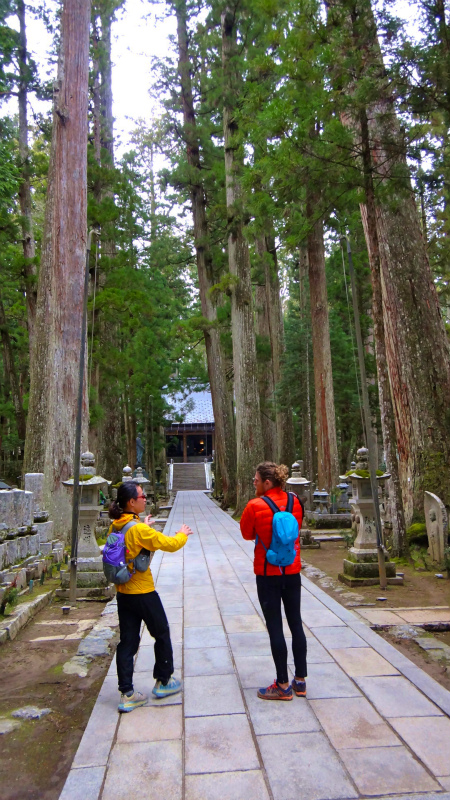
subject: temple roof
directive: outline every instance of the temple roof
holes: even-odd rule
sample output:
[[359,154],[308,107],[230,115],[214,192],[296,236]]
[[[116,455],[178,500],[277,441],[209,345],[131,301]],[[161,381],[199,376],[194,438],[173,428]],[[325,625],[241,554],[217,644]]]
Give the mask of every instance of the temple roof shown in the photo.
[[183,393],[177,393],[173,395],[166,395],[165,399],[171,407],[171,411],[166,414],[166,418],[169,423],[175,424],[179,422],[182,424],[199,424],[203,423],[208,424],[214,423],[211,393],[208,389],[200,391],[186,391]]

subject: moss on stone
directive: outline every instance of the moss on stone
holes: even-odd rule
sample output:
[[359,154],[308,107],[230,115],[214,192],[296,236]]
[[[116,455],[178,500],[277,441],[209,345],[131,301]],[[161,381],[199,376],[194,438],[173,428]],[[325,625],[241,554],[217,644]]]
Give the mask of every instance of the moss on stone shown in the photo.
[[[356,469],[351,469],[345,473],[346,476],[350,476],[355,475],[362,478],[370,478],[370,473],[368,470]],[[376,473],[377,477],[386,474],[381,470],[376,470]]]

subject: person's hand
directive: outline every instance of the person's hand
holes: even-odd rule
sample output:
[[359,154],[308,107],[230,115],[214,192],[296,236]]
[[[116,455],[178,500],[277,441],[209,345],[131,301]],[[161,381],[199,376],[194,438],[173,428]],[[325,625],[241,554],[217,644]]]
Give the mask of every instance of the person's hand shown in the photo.
[[183,533],[188,536],[193,534],[193,532],[191,528],[188,525],[184,524],[183,524],[180,529],[179,532]]
[[144,518],[144,523],[150,526],[151,526],[152,518],[150,514]]

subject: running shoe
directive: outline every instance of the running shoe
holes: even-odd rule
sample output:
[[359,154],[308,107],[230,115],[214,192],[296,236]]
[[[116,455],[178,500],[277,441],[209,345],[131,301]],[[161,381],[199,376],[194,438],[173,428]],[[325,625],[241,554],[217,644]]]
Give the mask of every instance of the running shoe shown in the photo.
[[260,688],[257,692],[257,696],[262,699],[271,700],[280,700],[289,701],[293,699],[292,687],[290,686],[286,689],[281,688],[276,680],[270,687],[264,688]]
[[294,678],[292,681],[292,688],[297,697],[306,697],[306,681],[298,681]]
[[157,680],[154,687],[152,691],[153,696],[159,699],[175,694],[181,691],[182,687],[181,681],[172,676],[169,680],[165,685],[159,680]]
[[121,694],[121,698],[118,707],[118,711],[121,713],[125,713],[133,711],[136,708],[145,705],[148,701],[148,696],[140,692],[136,691],[132,691],[132,692]]

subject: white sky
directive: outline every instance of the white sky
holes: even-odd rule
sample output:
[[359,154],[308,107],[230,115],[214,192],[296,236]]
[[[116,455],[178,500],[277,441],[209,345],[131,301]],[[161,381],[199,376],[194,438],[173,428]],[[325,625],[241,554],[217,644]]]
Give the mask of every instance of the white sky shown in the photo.
[[[153,56],[162,57],[168,54],[170,46],[168,35],[176,33],[176,24],[174,18],[160,19],[164,11],[164,3],[157,7],[141,0],[127,0],[124,10],[119,12],[112,28],[113,93],[113,112],[115,119],[115,142],[116,152],[119,157],[129,148],[130,136],[135,127],[137,119],[149,120],[160,113],[155,101],[150,98],[149,91],[151,80],[151,60]],[[49,73],[54,76],[56,72],[56,65],[52,65],[50,53],[52,45],[52,39],[43,22],[29,15],[27,19],[27,38],[28,50],[38,65],[41,78],[48,79]],[[0,106],[0,114],[17,114],[17,100],[13,98]],[[50,103],[43,103],[30,96],[30,105],[33,110],[42,112],[50,107]],[[17,19],[13,17],[8,20],[11,27],[18,27]],[[56,7],[56,3],[50,2],[46,5],[53,11]]]
[[[119,157],[130,147],[130,137],[137,119],[149,120],[160,113],[155,101],[149,97],[149,90],[151,79],[151,60],[153,56],[162,57],[168,54],[170,47],[168,36],[176,33],[176,25],[174,17],[162,19],[165,9],[165,4],[153,5],[144,0],[126,0],[124,11],[120,11],[112,29],[113,37],[112,53],[113,67],[113,112],[115,119],[115,142],[116,152]],[[28,16],[28,48],[38,64],[42,78],[48,75],[51,38],[42,22]],[[409,33],[414,36],[415,18],[414,3],[409,0],[396,0],[394,4],[399,15],[409,20]],[[16,112],[16,99],[1,104],[0,114],[11,114]],[[30,98],[31,106],[37,110],[43,110],[46,105]],[[57,9],[54,0],[47,0],[48,9]],[[16,18],[12,18],[9,23],[16,27]]]

